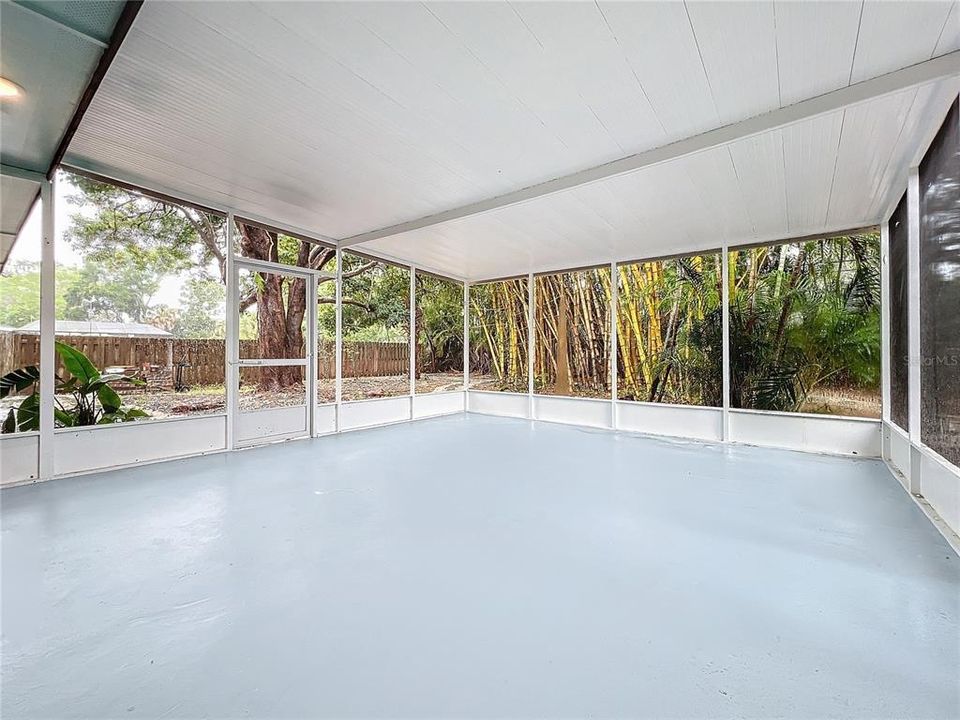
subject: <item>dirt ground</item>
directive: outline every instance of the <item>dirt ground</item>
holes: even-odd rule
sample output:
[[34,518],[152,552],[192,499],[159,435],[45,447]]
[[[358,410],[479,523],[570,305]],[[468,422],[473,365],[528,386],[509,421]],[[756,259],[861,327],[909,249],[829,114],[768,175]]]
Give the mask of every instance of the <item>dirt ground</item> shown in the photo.
[[879,391],[872,392],[854,389],[840,389],[824,388],[816,390],[810,394],[801,408],[802,412],[821,414],[829,414],[853,417],[872,418],[881,418],[881,397]]
[[[223,386],[201,386],[179,393],[170,391],[128,393],[123,396],[125,404],[145,409],[154,419],[192,414],[220,413],[225,411],[225,395]],[[407,395],[409,391],[409,376],[343,378],[343,400],[347,401]],[[261,392],[254,386],[241,386],[239,403],[241,411],[246,411],[295,405],[304,403],[304,392],[302,388],[291,388],[283,391]],[[442,392],[462,389],[462,373],[421,374],[415,386],[418,393]],[[320,379],[317,384],[318,400],[322,403],[335,401],[335,381],[331,379]]]
[[[125,404],[144,409],[154,418],[160,418],[225,412],[225,388],[221,385],[196,387],[184,392],[137,392],[123,394]],[[802,412],[872,418],[880,417],[880,394],[856,390],[820,389],[811,394],[802,408]],[[409,378],[404,375],[381,377],[343,378],[343,400],[349,401],[406,395],[409,391]],[[281,392],[261,393],[253,386],[243,386],[240,393],[240,410],[245,411],[302,404],[304,398],[303,390],[292,388]],[[417,393],[456,391],[462,387],[462,372],[450,373],[423,374],[416,381]],[[317,385],[318,398],[321,403],[333,402],[335,398],[335,384],[333,379],[320,379]],[[473,376],[470,385],[472,389],[496,391],[502,389],[494,376]],[[19,404],[21,398],[13,397],[0,401],[0,413],[6,414],[6,408]],[[518,392],[525,392],[526,388],[520,388]],[[62,398],[65,403],[70,399]]]

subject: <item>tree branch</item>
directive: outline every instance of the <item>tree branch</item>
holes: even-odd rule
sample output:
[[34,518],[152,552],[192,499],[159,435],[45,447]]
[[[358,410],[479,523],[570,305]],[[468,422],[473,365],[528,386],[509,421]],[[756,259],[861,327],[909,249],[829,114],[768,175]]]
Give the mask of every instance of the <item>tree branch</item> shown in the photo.
[[370,269],[378,264],[377,262],[371,261],[354,270],[345,272],[341,275],[343,279],[348,279],[354,277],[363,273]]
[[[352,299],[342,298],[342,305],[349,305],[361,308],[367,311],[371,311],[371,307],[367,304]],[[318,298],[318,304],[335,304],[336,301],[334,297],[326,297],[322,298]]]

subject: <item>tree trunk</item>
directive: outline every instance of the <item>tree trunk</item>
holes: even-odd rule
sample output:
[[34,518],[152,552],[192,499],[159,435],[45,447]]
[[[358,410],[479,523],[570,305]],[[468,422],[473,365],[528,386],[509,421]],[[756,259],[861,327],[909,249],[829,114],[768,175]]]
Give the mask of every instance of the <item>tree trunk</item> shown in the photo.
[[[288,281],[285,276],[271,273],[258,273],[256,289],[257,318],[258,322],[257,344],[259,356],[264,359],[303,358],[303,339],[302,325],[305,309],[306,288],[303,280]],[[255,259],[277,262],[277,235],[259,227],[238,223],[241,234],[241,248],[244,256]],[[304,383],[302,368],[289,367],[262,367],[259,371],[258,385],[262,390],[271,391],[294,387]],[[285,307],[284,298],[284,284],[289,284]]]
[[560,298],[557,329],[557,366],[554,393],[558,395],[568,396],[572,394],[569,364],[568,331],[568,303],[566,289],[562,283],[557,283]]

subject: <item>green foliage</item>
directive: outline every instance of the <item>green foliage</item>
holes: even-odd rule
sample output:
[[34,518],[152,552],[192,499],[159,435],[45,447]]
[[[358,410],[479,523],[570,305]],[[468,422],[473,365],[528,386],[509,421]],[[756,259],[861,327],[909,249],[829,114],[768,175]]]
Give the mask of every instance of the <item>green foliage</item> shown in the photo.
[[[39,320],[40,308],[40,272],[39,263],[33,262],[8,263],[0,277],[0,326],[17,328]],[[80,270],[70,267],[58,267],[57,272],[57,280],[55,301],[57,317],[65,319],[85,319],[71,314],[67,296],[73,288],[84,283]]]
[[151,297],[155,294],[166,271],[164,266],[149,266],[141,264],[128,249],[119,246],[112,255],[88,261],[80,268],[78,278],[67,287],[64,294],[66,305],[62,319],[75,320],[98,320],[118,322],[147,322],[151,307]]
[[[61,266],[57,270],[58,285],[64,285],[64,307],[57,317],[72,320],[98,320],[120,322],[146,322],[171,331],[182,337],[223,337],[223,276],[225,244],[225,219],[185,206],[175,204],[79,176],[70,176],[69,180],[79,191],[67,199],[78,208],[64,237],[84,261],[78,270]],[[181,289],[181,308],[153,304],[153,299],[164,280],[188,271],[193,274]],[[217,267],[219,278],[210,274],[213,267]]]
[[421,371],[432,372],[442,372],[463,369],[463,286],[458,283],[429,275],[418,273],[416,277],[416,327],[418,351],[418,361]]
[[70,175],[70,181],[80,192],[67,200],[83,210],[74,214],[65,238],[74,249],[89,260],[110,262],[120,248],[134,266],[145,268],[165,268],[171,273],[220,261],[222,254],[225,220],[181,205],[174,204],[80,176]]
[[186,338],[216,338],[224,336],[224,321],[220,319],[223,315],[226,296],[224,287],[219,281],[200,276],[189,278],[181,290],[180,308],[172,331],[176,336]]
[[[120,396],[110,384],[118,382],[141,384],[138,380],[122,374],[112,373],[101,373],[82,352],[68,345],[58,342],[54,345],[66,371],[66,377],[56,377],[56,396],[70,395],[73,399],[72,406],[65,406],[57,396],[54,414],[56,427],[70,427],[125,422],[147,417],[147,413],[138,408],[124,407]],[[36,366],[29,366],[8,373],[0,378],[0,399],[34,386],[33,392],[22,400],[18,407],[9,409],[0,429],[4,433],[38,430],[40,410],[39,391],[40,372]]]
[[668,260],[629,264],[620,268],[618,349],[623,378],[618,384],[620,398],[632,400],[712,406],[722,405],[722,349],[721,266],[718,255],[701,255]]
[[0,326],[17,328],[39,319],[40,295],[40,276],[38,263],[22,262],[20,263],[8,263],[0,277]]
[[409,338],[409,269],[381,263],[373,263],[361,257],[344,252],[344,274],[349,275],[355,272],[359,274],[346,277],[343,282],[344,297],[349,298],[353,304],[344,304],[342,314],[344,341],[401,342]]
[[734,284],[731,312],[731,349],[732,399],[735,407],[799,411],[814,388],[847,387],[878,392],[880,379],[880,258],[878,234],[872,233],[755,249],[731,253],[731,271]]

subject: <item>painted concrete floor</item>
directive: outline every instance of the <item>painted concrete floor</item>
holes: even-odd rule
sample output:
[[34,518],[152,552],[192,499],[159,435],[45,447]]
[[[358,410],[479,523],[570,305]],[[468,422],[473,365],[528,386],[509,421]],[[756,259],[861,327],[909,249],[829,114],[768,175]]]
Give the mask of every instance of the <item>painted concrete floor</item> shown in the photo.
[[508,419],[461,415],[236,453],[186,460],[8,490],[2,493],[2,714],[3,718],[610,717],[956,718],[960,713],[960,562],[880,462],[823,457],[782,451],[687,444]]

